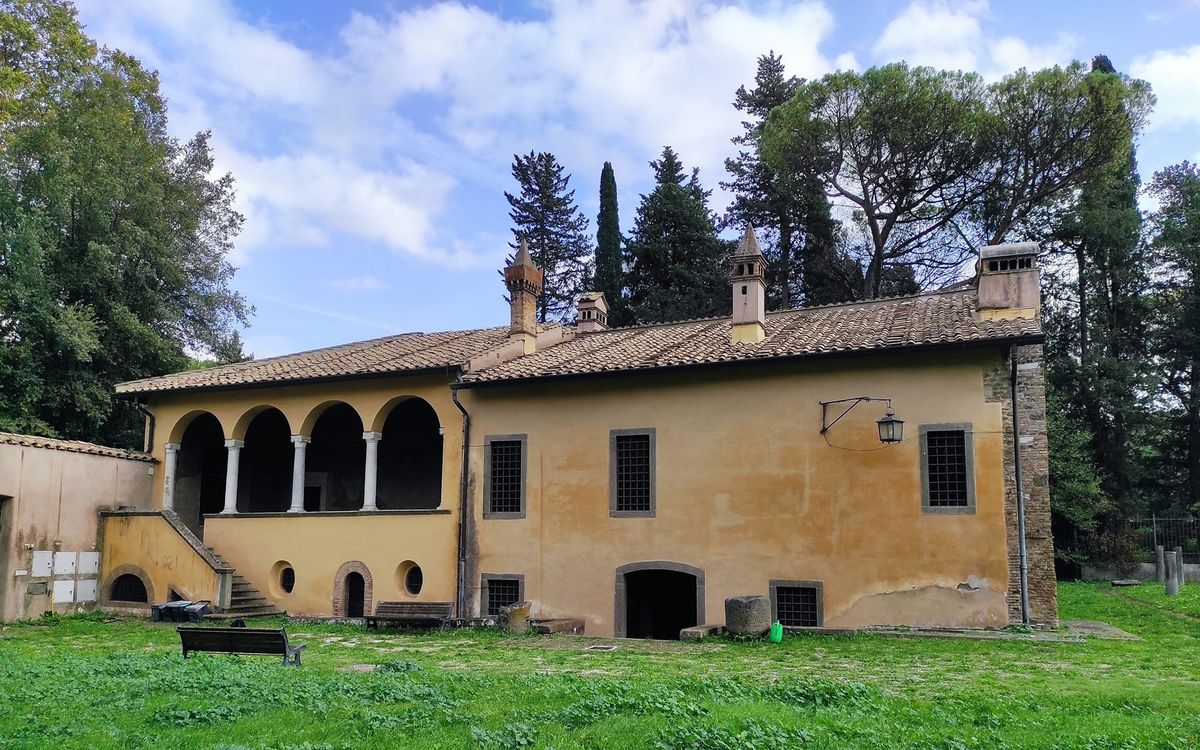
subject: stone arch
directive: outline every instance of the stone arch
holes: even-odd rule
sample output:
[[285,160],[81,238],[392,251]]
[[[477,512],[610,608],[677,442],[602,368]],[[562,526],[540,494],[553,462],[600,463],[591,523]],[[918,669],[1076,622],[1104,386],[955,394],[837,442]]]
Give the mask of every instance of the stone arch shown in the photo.
[[244,411],[236,422],[230,435],[230,439],[241,440],[245,440],[247,432],[253,421],[261,414],[269,410],[274,410],[280,412],[288,424],[290,434],[295,434],[290,432],[292,428],[291,422],[286,413],[280,408],[270,404],[260,404]]
[[364,584],[363,597],[364,613],[372,612],[373,594],[373,587],[372,578],[369,568],[361,561],[355,560],[343,563],[336,572],[333,584],[332,609],[334,617],[346,617],[347,608],[345,599],[346,581],[347,576],[352,573],[357,573],[362,576]]
[[152,578],[140,567],[132,564],[121,564],[111,570],[101,586],[100,597],[101,601],[111,601],[112,589],[115,582],[124,575],[132,575],[140,579],[147,592],[147,603],[154,603],[156,599]]
[[664,571],[689,575],[695,578],[695,624],[705,623],[705,574],[703,568],[672,561],[638,561],[619,566],[615,569],[614,600],[614,637],[626,637],[628,595],[626,574],[651,571]]
[[290,438],[291,426],[285,413],[273,406],[258,406],[246,412],[239,420],[234,439],[243,441],[240,458],[237,505],[238,513],[284,512],[288,509],[290,502],[294,448]]
[[380,434],[377,481],[377,504],[380,509],[433,509],[441,506],[444,457],[444,439],[440,419],[433,407],[423,398],[412,396],[403,396],[390,400],[391,408],[378,414],[374,423],[378,428],[372,431]]
[[173,426],[170,432],[167,442],[177,444],[181,443],[187,429],[195,419],[204,415],[210,416],[214,419],[221,425],[223,437],[227,433],[225,426],[221,421],[219,417],[210,411],[202,409],[198,409],[189,412],[180,417]]
[[173,498],[173,508],[185,525],[198,536],[202,535],[204,514],[219,513],[223,506],[227,464],[227,453],[225,445],[225,429],[217,416],[207,411],[191,412],[188,419],[180,421],[181,430],[175,442],[179,447],[176,457]]
[[374,417],[370,423],[370,431],[382,432],[388,418],[396,407],[403,403],[412,399],[418,399],[426,404],[436,419],[439,427],[443,426],[442,416],[433,405],[421,396],[407,394],[393,397],[377,410]]
[[306,452],[305,507],[311,510],[330,511],[349,511],[361,509],[364,499],[364,487],[366,447],[362,417],[354,407],[344,401],[332,400],[323,403],[311,411],[302,428],[309,430],[305,434],[310,440]]
[[301,424],[299,431],[293,434],[301,435],[311,438],[313,429],[320,418],[326,411],[332,407],[342,405],[353,409],[365,426],[366,422],[362,417],[357,408],[342,400],[338,399],[331,399],[322,402],[312,407],[308,412]]

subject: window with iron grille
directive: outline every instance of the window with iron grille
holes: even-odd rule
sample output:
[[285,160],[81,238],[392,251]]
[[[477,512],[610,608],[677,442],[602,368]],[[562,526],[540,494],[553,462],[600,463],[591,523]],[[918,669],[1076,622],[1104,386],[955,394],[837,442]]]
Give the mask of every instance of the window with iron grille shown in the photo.
[[969,425],[925,425],[921,427],[922,449],[922,506],[928,512],[942,512],[953,513],[974,512],[974,487],[971,430]]
[[143,582],[138,576],[131,574],[123,574],[114,581],[111,592],[112,601],[148,603],[148,592]]
[[485,439],[486,445],[485,489],[486,501],[484,518],[523,518],[525,511],[525,458],[526,435],[506,435],[502,436],[490,436]]
[[487,616],[498,616],[501,609],[521,601],[523,580],[517,576],[501,576],[484,574],[482,586]]
[[610,458],[611,462],[611,511],[612,515],[653,516],[655,511],[655,434],[653,429],[637,430],[614,430],[611,434]]
[[822,620],[820,611],[821,599],[818,586],[777,586],[772,588],[775,617],[782,625],[792,627],[818,627]]

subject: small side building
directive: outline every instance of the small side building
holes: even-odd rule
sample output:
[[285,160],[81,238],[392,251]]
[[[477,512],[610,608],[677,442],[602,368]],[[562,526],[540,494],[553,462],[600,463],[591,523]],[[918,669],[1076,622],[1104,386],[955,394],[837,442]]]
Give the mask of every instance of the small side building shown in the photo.
[[100,566],[99,512],[126,506],[148,510],[151,504],[156,461],[147,454],[80,442],[0,432],[0,621],[31,619],[51,611],[61,613],[92,609],[101,595]]

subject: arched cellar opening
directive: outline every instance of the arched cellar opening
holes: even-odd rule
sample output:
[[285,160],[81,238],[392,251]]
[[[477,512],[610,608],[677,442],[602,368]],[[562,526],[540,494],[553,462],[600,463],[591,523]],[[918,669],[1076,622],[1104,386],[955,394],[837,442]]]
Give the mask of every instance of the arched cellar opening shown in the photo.
[[347,404],[339,403],[328,407],[315,422],[307,451],[305,485],[305,511],[319,511],[360,510],[363,502],[365,454],[362,422],[355,410]]
[[704,617],[704,576],[701,570],[680,563],[634,563],[618,569],[616,592],[617,597],[614,628],[615,634],[619,637],[678,640],[682,629],[700,624]]
[[255,415],[246,430],[243,447],[240,454],[237,509],[242,513],[284,512],[289,509],[294,451],[290,438],[290,429],[287,419],[278,409],[268,408]]
[[219,513],[223,509],[227,456],[222,425],[213,414],[205,412],[195,417],[186,428],[180,441],[180,448],[178,452],[174,493],[174,509],[184,524],[198,536],[202,535],[205,514]]
[[402,401],[391,410],[383,425],[377,479],[377,504],[380,509],[428,509],[440,507],[441,499],[443,438],[436,412],[424,399],[414,397]]
[[365,580],[359,572],[350,572],[345,577],[343,599],[345,606],[346,617],[353,618],[363,617],[365,612]]
[[125,602],[148,603],[149,599],[147,589],[143,581],[137,575],[126,573],[117,577],[112,584],[110,597],[112,601]]

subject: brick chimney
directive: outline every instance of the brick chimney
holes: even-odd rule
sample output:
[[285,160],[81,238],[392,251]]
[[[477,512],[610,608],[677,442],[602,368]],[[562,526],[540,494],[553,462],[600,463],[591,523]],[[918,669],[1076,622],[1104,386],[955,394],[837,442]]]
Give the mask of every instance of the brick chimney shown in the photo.
[[510,323],[509,336],[510,340],[523,342],[525,354],[529,354],[535,352],[538,329],[536,317],[538,298],[541,294],[543,283],[543,272],[535,266],[529,252],[527,242],[522,238],[512,264],[506,267],[504,274],[505,283],[510,295]]
[[761,253],[751,225],[747,226],[737,249],[731,259],[732,303],[732,331],[731,338],[733,343],[757,343],[765,339],[765,260]]
[[980,265],[978,285],[978,305],[980,317],[984,319],[1027,318],[1032,319],[1040,317],[1040,276],[1037,259],[1041,248],[1036,242],[986,246],[980,252]]
[[607,324],[608,306],[605,295],[601,292],[584,292],[579,298],[577,306],[577,328],[579,333],[589,333],[607,330]]

